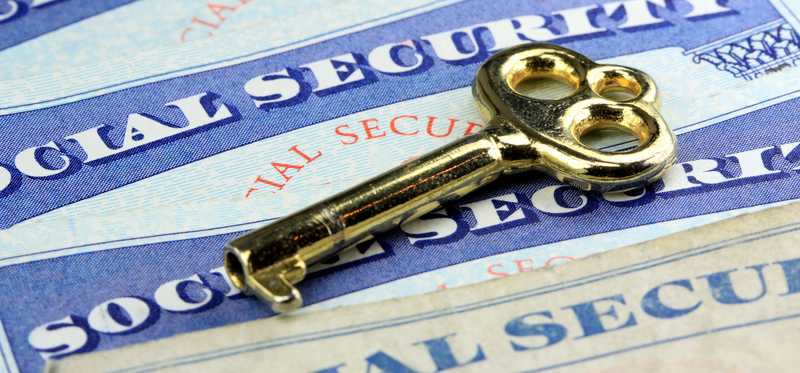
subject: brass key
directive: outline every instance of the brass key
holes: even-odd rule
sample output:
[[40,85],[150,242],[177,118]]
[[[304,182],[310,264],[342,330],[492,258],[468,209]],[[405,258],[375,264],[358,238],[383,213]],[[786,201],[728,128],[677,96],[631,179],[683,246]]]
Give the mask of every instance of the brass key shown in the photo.
[[[473,93],[486,126],[481,132],[464,138],[352,188],[231,241],[225,248],[225,268],[234,285],[272,305],[274,312],[287,312],[302,305],[302,296],[294,285],[303,279],[309,266],[348,247],[440,207],[442,203],[459,199],[479,187],[497,179],[500,175],[532,170],[543,171],[560,180],[587,191],[605,191],[632,188],[655,180],[674,162],[676,155],[675,137],[656,109],[658,96],[655,84],[645,73],[628,67],[598,64],[571,50],[548,44],[524,44],[495,54],[482,65],[473,84]],[[634,149],[615,153],[595,150],[580,141],[591,130],[617,128],[631,133],[640,142]],[[571,95],[559,100],[533,99],[516,90],[522,81],[543,77],[555,78],[566,82],[575,89]],[[625,90],[635,97],[628,99],[615,99],[603,96],[613,90]]]

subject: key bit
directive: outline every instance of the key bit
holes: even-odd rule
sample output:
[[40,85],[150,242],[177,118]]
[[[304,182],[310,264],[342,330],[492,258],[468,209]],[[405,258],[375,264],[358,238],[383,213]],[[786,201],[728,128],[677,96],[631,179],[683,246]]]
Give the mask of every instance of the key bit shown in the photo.
[[[287,312],[302,305],[301,293],[294,285],[305,277],[307,267],[339,251],[440,207],[445,202],[455,200],[505,174],[534,170],[546,173],[561,181],[588,191],[607,191],[637,187],[659,178],[676,157],[676,139],[656,109],[659,101],[656,86],[647,74],[628,67],[598,64],[573,51],[553,45],[532,43],[511,48],[495,54],[480,67],[473,85],[473,93],[486,126],[481,132],[464,138],[266,226],[241,236],[226,245],[224,257],[226,271],[235,286],[266,301],[277,312]],[[633,149],[620,152],[607,152],[594,149],[581,141],[585,134],[603,128],[617,128],[631,133],[639,142]],[[568,96],[557,100],[535,99],[522,94],[517,89],[523,81],[546,77],[567,82],[575,91]],[[623,99],[606,94],[617,89],[627,91],[632,97]]]

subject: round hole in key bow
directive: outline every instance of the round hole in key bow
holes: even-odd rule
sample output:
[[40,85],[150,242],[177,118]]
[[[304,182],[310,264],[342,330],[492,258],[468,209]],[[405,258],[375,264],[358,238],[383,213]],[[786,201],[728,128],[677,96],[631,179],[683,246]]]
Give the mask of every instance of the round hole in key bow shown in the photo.
[[565,54],[547,50],[533,49],[514,56],[504,63],[502,73],[509,87],[519,94],[540,100],[559,100],[574,94],[581,85],[584,71],[580,64],[571,57]]
[[515,88],[516,91],[524,95],[535,99],[546,100],[558,100],[569,96],[575,91],[575,87],[566,81],[557,77],[543,77],[539,77],[526,79],[519,83]]
[[595,126],[583,132],[579,141],[586,146],[596,150],[608,152],[620,152],[636,148],[639,144],[639,139],[629,130],[623,127],[615,125],[609,125],[605,126]]
[[595,102],[588,102],[584,105],[579,104],[570,110],[571,124],[568,130],[576,140],[586,147],[605,152],[622,152],[635,150],[651,140],[652,135],[656,130],[657,125],[655,119],[637,107],[627,104],[611,104]]
[[640,74],[633,70],[624,67],[614,66],[601,66],[591,69],[587,74],[587,79],[591,88],[596,94],[608,99],[620,102],[631,101],[640,97],[644,90],[645,83],[638,76]]

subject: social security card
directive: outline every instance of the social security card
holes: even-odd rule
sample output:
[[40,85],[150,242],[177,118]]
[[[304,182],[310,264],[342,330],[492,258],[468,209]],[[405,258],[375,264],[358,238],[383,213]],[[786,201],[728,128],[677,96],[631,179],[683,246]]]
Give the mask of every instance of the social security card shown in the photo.
[[323,264],[301,286],[308,302],[320,307],[413,294],[512,274],[656,237],[750,210],[799,199],[800,139],[796,131],[800,70],[800,2],[787,0],[746,0],[508,1],[343,1],[339,2],[234,0],[160,2],[145,0],[92,5],[76,0],[0,2],[0,149],[0,275],[0,347],[6,371],[36,371],[48,360],[269,316],[268,308],[232,288],[221,267],[222,246],[230,239],[483,127],[468,91],[476,69],[488,55],[503,48],[531,41],[553,42],[577,50],[594,59],[638,67],[654,77],[663,95],[662,113],[679,136],[679,162],[660,182],[645,189],[603,194],[584,193],[533,173],[507,178]]

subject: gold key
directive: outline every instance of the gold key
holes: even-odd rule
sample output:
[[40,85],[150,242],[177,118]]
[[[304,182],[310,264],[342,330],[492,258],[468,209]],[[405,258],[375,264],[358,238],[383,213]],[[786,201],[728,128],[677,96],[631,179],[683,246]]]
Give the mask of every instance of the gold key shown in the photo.
[[[482,65],[473,84],[473,93],[486,126],[481,132],[464,138],[352,188],[231,241],[225,247],[225,267],[233,285],[270,304],[275,312],[287,312],[302,305],[302,295],[294,285],[303,279],[309,266],[348,247],[440,207],[444,202],[456,200],[505,174],[534,170],[547,173],[561,181],[588,191],[605,191],[633,188],[655,180],[676,160],[676,139],[656,109],[658,98],[655,83],[645,73],[628,67],[598,64],[571,50],[548,44],[525,44],[495,54]],[[638,140],[638,147],[623,152],[603,152],[588,146],[580,140],[589,132],[613,127],[629,132]],[[533,99],[516,90],[523,81],[537,78],[554,78],[568,83],[575,90],[570,96],[556,100]],[[624,99],[603,96],[615,90],[624,90],[635,97]]]

